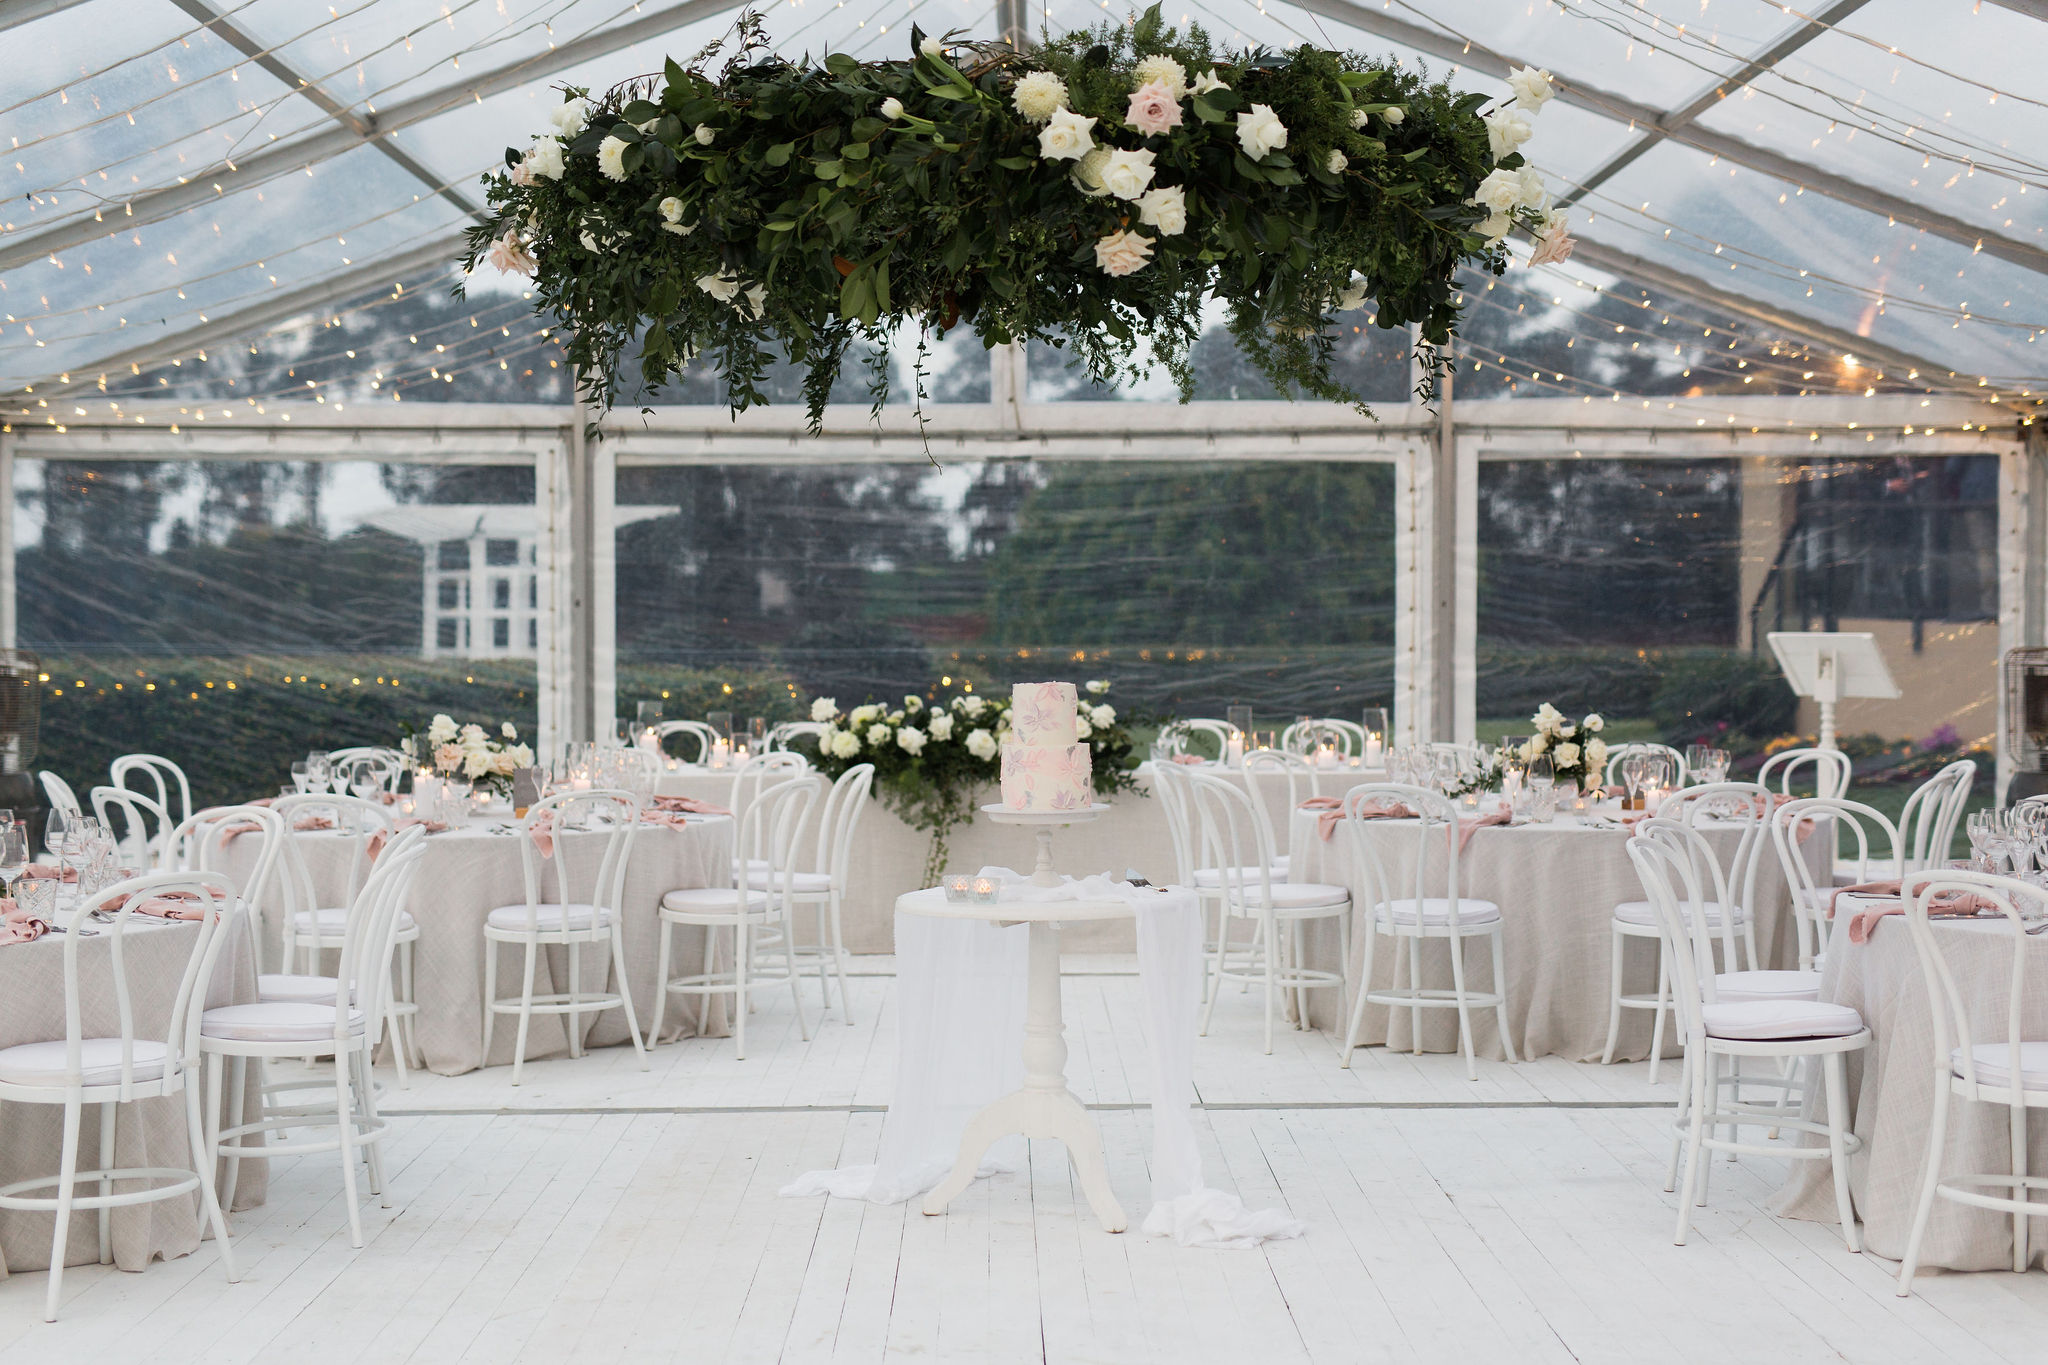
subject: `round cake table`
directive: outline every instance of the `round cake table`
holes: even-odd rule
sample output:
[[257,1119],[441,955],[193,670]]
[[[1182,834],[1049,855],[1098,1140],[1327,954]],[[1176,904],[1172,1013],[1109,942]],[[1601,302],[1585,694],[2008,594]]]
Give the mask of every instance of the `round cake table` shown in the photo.
[[1108,1232],[1119,1233],[1127,1227],[1126,1215],[1111,1191],[1099,1128],[1065,1082],[1067,1050],[1063,1035],[1059,933],[1061,923],[1134,917],[1134,904],[1120,900],[1011,900],[986,903],[947,901],[943,889],[932,888],[904,894],[896,903],[897,912],[944,918],[981,920],[1000,925],[1029,924],[1029,962],[1023,1056],[1025,1076],[1022,1088],[985,1106],[967,1123],[957,1160],[947,1177],[923,1197],[922,1212],[937,1216],[974,1180],[984,1152],[997,1140],[1010,1134],[1063,1141],[1091,1209]]

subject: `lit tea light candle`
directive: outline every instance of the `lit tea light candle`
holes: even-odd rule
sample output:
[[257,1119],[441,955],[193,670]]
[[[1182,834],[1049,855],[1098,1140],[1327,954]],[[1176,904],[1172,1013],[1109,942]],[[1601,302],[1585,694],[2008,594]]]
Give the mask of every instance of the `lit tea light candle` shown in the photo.
[[972,897],[975,902],[981,904],[995,904],[1000,898],[1000,885],[995,879],[987,877],[975,877],[972,882]]
[[1643,795],[1643,810],[1648,814],[1654,815],[1658,810],[1663,802],[1667,793],[1663,787],[1654,787],[1646,790]]
[[1480,795],[1476,790],[1463,794],[1461,805],[1468,811],[1477,811],[1480,805]]
[[972,874],[962,873],[953,873],[944,878],[943,883],[945,898],[948,902],[967,902],[972,894],[975,879]]
[[710,766],[714,769],[724,769],[729,765],[732,755],[732,742],[724,738],[718,738],[713,741],[710,757]]
[[1316,759],[1318,769],[1336,769],[1339,765],[1339,755],[1333,741],[1326,740],[1319,748]]

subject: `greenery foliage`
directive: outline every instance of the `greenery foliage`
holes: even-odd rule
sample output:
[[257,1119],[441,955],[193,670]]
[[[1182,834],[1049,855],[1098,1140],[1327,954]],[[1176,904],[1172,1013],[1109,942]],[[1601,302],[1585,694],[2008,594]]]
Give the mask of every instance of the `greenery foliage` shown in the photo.
[[[631,82],[556,120],[561,137],[507,153],[509,173],[486,178],[494,219],[470,231],[469,262],[536,270],[536,305],[567,323],[569,352],[594,400],[608,405],[620,389],[622,361],[636,346],[649,392],[701,355],[715,356],[734,411],[766,401],[762,382],[779,354],[805,370],[804,397],[815,427],[844,358],[866,346],[876,404],[886,396],[889,335],[900,322],[941,333],[964,322],[989,345],[1027,338],[1071,346],[1098,383],[1127,374],[1140,337],[1187,394],[1203,298],[1222,300],[1237,344],[1277,388],[1363,405],[1330,371],[1335,309],[1373,299],[1378,327],[1418,325],[1430,366],[1458,323],[1457,272],[1465,264],[1500,272],[1508,222],[1540,227],[1540,208],[1523,202],[1490,215],[1474,198],[1489,173],[1523,167],[1517,150],[1497,157],[1479,112],[1485,100],[1386,61],[1302,45],[1288,52],[1217,52],[1201,28],[1170,29],[1155,6],[1133,23],[1051,37],[1035,49],[929,43],[912,27],[910,58],[864,63],[841,52],[796,64],[771,53],[758,15],[743,16],[722,70],[706,71],[725,40],[650,80]],[[1151,184],[1185,190],[1185,228],[1176,232],[1126,197],[1086,181],[1087,162],[1046,147],[1018,82],[1034,72],[1057,77],[1066,110],[1093,123],[1093,145],[1153,157]],[[1143,59],[1168,57],[1194,85],[1175,92],[1174,126],[1140,135],[1131,100]],[[1285,126],[1281,145],[1240,135],[1262,109]],[[1150,254],[1116,264],[1100,249],[1135,232]]]

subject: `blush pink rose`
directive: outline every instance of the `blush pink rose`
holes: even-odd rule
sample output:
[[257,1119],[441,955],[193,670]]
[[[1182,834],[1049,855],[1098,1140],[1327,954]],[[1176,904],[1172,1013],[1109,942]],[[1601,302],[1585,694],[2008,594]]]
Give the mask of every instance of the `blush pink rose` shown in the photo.
[[503,273],[532,276],[537,271],[537,261],[525,248],[515,231],[508,231],[505,235],[493,241],[487,257],[490,264]]
[[1531,266],[1564,261],[1571,256],[1576,243],[1563,224],[1559,223],[1546,230],[1538,240],[1530,259]]
[[1127,113],[1127,123],[1148,137],[1166,132],[1182,123],[1182,112],[1178,102],[1163,82],[1153,81],[1139,87],[1131,96]]

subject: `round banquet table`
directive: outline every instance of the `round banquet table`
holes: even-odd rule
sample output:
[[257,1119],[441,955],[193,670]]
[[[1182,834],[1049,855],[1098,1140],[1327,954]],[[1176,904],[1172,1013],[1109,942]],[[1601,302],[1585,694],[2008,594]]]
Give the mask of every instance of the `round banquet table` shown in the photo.
[[[1556,1055],[1583,1062],[1601,1061],[1607,1039],[1611,995],[1612,913],[1617,904],[1646,896],[1626,852],[1627,832],[1560,814],[1553,823],[1481,827],[1460,856],[1461,895],[1494,901],[1501,907],[1508,1015],[1520,1057]],[[1342,1006],[1334,991],[1309,991],[1311,1026],[1341,1035],[1348,1021],[1340,1013],[1357,994],[1370,927],[1362,908],[1354,903],[1351,961],[1340,964],[1335,920],[1312,920],[1307,927],[1306,966],[1345,972]],[[1796,930],[1782,868],[1767,842],[1757,872],[1756,941],[1760,968],[1797,966]],[[1317,811],[1295,811],[1290,818],[1290,881],[1345,884],[1358,900],[1347,835],[1339,828],[1327,842],[1319,836]],[[1404,885],[1414,877],[1415,821],[1371,820],[1366,825],[1388,875]],[[1413,1047],[1409,1010],[1370,1005],[1360,1041],[1402,1050]],[[1624,945],[1624,990],[1629,993],[1655,993],[1656,940],[1632,937]],[[1649,1056],[1654,1021],[1650,1010],[1624,1009],[1617,1057],[1637,1061]],[[1457,1011],[1438,1008],[1423,1011],[1422,1051],[1458,1051]],[[1425,985],[1448,987],[1451,980],[1447,941],[1433,938],[1421,947]],[[1476,1054],[1503,1060],[1493,1009],[1471,1011]],[[1475,993],[1493,990],[1491,960],[1482,946],[1466,948],[1466,988]],[[1373,987],[1392,986],[1397,942],[1384,937],[1377,944]],[[1734,850],[1739,831],[1707,823],[1701,830],[1724,859]],[[1808,840],[1806,854],[1819,867],[1828,842],[1824,836]],[[1667,1020],[1664,1055],[1677,1056],[1683,1042]]]
[[[484,923],[491,909],[526,901],[517,827],[505,817],[474,816],[462,825],[428,836],[407,908],[419,927],[419,940],[413,945],[416,1043],[430,1070],[453,1076],[486,1065],[510,1064],[516,1039],[516,1015],[499,1018],[488,1059],[483,1054]],[[628,990],[644,1038],[655,1014],[659,899],[670,890],[732,885],[734,822],[729,816],[691,816],[683,827],[643,823],[633,843],[621,905]],[[295,834],[324,907],[339,905],[345,893],[351,840],[339,834],[310,830]],[[559,896],[558,860],[568,859],[575,887],[587,888],[608,836],[605,832],[568,830],[558,836],[555,857],[540,864],[542,899]],[[528,1060],[567,1052],[566,1016],[536,1014],[530,1023]],[[264,971],[281,971],[283,908],[275,888],[262,896]],[[611,1010],[579,1016],[583,1046],[605,1046],[628,1041],[622,1011]],[[593,993],[613,989],[611,953],[586,949],[580,955],[583,988]],[[552,983],[566,980],[568,950],[557,947],[542,952],[534,979],[536,996],[563,989]],[[703,971],[703,937],[685,934],[676,936],[671,969],[678,975]],[[521,948],[508,944],[498,965],[499,992],[517,994]],[[256,855],[252,840],[236,840],[228,847],[228,875],[247,876]],[[726,1027],[724,1000],[714,997],[698,1032],[722,1036]],[[671,1009],[666,1014],[670,1039],[699,1026],[694,1011]],[[331,951],[322,970],[335,970]]]
[[[1847,1097],[1863,1148],[1850,1157],[1850,1188],[1867,1250],[1894,1260],[1903,1257],[1916,1202],[1935,1094],[1933,1020],[1928,989],[1903,917],[1886,916],[1863,944],[1851,944],[1847,931],[1855,898],[1843,897],[1830,935],[1820,998],[1857,1008],[1873,1033],[1872,1045],[1847,1057]],[[2004,1043],[2014,935],[2004,919],[1946,920],[1931,921],[1967,1009],[1975,1043]],[[1920,1265],[1961,1270],[2010,1269],[2012,1254],[2010,1218],[1936,1198],[1921,1250]],[[2009,1110],[2005,1106],[1952,1099],[1941,1169],[1947,1174],[2010,1172]],[[1798,1161],[1772,1206],[1781,1215],[1832,1223],[1837,1220],[1829,1161]],[[2022,938],[2027,955],[2023,1031],[2028,1039],[2048,1038],[2048,936]],[[2048,1171],[2048,1124],[2036,1114],[2029,1119],[2028,1170]],[[2037,1220],[2030,1236],[2034,1264],[2042,1264],[2048,1247]],[[1824,1096],[1808,1098],[1809,1112],[1824,1114]]]
[[[65,1037],[64,934],[52,932],[33,942],[0,946],[0,1048]],[[157,924],[132,916],[122,945],[138,1038],[162,1038],[184,967],[199,933],[196,925],[180,922]],[[115,1264],[124,1271],[142,1271],[153,1258],[182,1256],[198,1249],[203,1229],[195,1196],[115,1208],[110,1223]],[[181,1167],[191,1162],[183,1095],[139,1100],[120,1106],[116,1136],[117,1167]],[[61,1163],[62,1105],[0,1103],[0,1184],[58,1173]],[[110,934],[85,936],[78,948],[84,1036],[114,1036],[120,1030],[113,1003]],[[53,1230],[51,1214],[0,1209],[0,1273],[47,1269]],[[256,999],[255,959],[247,936],[238,935],[221,949],[206,1001],[208,1008]],[[67,1264],[84,1264],[98,1259],[97,1212],[75,1211],[67,1245]],[[268,1161],[242,1162],[235,1208],[253,1208],[265,1200]],[[99,1149],[99,1105],[87,1104],[80,1138],[81,1165],[91,1167]],[[260,1117],[261,1087],[247,1090],[241,1123]]]

